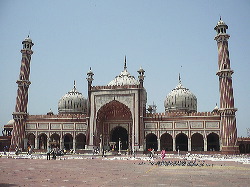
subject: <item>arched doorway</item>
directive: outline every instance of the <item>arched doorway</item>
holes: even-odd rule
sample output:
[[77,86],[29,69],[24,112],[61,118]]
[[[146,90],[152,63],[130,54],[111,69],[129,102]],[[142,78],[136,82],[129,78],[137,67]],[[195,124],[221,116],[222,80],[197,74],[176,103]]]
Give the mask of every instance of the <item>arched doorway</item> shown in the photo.
[[[122,144],[122,149],[124,150],[132,147],[132,143],[131,142],[133,137],[131,133],[132,131],[131,124],[133,123],[132,119],[132,115],[130,110],[127,106],[120,102],[116,100],[112,100],[112,101],[104,105],[98,110],[97,115],[96,125],[96,129],[94,133],[94,143],[95,147],[100,145],[100,140],[102,137],[102,142],[105,149],[109,147],[111,141],[112,142],[117,142],[116,147],[116,149],[118,149],[118,145],[119,137],[121,138]],[[117,129],[116,127],[122,127]]]
[[73,149],[73,138],[71,134],[66,134],[64,137],[64,148],[67,150]]
[[203,137],[200,133],[196,133],[192,135],[191,140],[191,150],[194,151],[204,151],[204,142]]
[[220,150],[219,136],[218,135],[214,133],[210,133],[207,137],[207,150],[210,151],[220,151]]
[[183,151],[188,151],[188,138],[186,134],[182,133],[181,133],[177,135],[176,138],[176,150]]
[[246,153],[245,145],[244,144],[240,144],[239,147],[240,154],[241,153]]
[[85,149],[86,141],[86,136],[83,134],[81,133],[77,135],[76,138],[76,149]]
[[38,142],[39,140],[38,145],[39,143],[39,149],[47,149],[47,135],[45,134],[41,134],[38,136]]
[[28,142],[27,143],[27,147],[30,146],[33,148],[35,148],[35,135],[32,133],[31,133],[27,135]]
[[51,148],[60,148],[60,136],[57,134],[55,133],[51,135],[50,140],[50,144]]
[[168,133],[164,133],[164,135],[163,133],[160,139],[160,149],[163,150],[169,151],[173,151],[173,140],[172,136]]
[[146,139],[146,150],[150,149],[154,149],[156,152],[158,148],[157,136],[155,134],[151,133],[149,134],[147,134]]
[[116,127],[111,131],[111,142],[116,142],[116,150],[118,150],[119,146],[118,148],[119,144],[119,139],[121,142],[121,149],[123,150],[127,150],[128,148],[128,133],[126,129],[120,126]]

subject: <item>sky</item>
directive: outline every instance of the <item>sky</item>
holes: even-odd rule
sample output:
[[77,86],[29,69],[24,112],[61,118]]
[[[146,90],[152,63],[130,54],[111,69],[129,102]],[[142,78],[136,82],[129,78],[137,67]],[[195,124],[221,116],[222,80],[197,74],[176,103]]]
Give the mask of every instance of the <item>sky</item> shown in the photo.
[[147,104],[157,104],[157,112],[164,112],[164,101],[168,93],[177,86],[180,72],[183,86],[187,88],[196,95],[198,102],[198,112],[212,111],[219,101],[219,83],[216,74],[218,70],[218,54],[214,28],[219,20],[220,15],[229,28],[226,32],[230,34],[229,47],[231,67],[234,71],[233,78],[233,84],[237,121],[238,136],[247,136],[247,128],[250,128],[250,124],[247,117],[250,113],[250,86],[249,82],[250,58],[250,41],[249,37],[250,29],[250,1],[246,0],[239,1],[227,0],[189,1],[145,0],[107,1],[95,0],[81,0],[77,1],[57,0],[52,1],[2,0],[0,4],[0,81],[0,128],[12,118],[14,110],[17,91],[17,81],[20,69],[22,42],[29,34],[34,44],[31,65],[29,96],[28,110],[29,114],[46,114],[51,108],[54,113],[58,113],[57,106],[60,98],[73,88],[75,79],[77,90],[87,97],[87,87],[86,74],[91,66],[94,76],[93,86],[99,86],[106,85],[123,71],[124,58],[126,54],[128,71],[137,78],[137,71],[141,66],[145,71],[145,79],[144,86],[147,91]]

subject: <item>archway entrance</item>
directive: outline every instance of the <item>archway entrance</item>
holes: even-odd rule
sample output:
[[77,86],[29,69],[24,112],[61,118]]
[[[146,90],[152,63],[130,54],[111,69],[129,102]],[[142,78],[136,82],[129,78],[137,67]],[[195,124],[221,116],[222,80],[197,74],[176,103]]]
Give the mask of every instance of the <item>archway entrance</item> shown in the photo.
[[32,133],[30,133],[29,135],[28,133],[27,140],[28,138],[27,147],[30,146],[33,148],[37,148],[35,146],[35,135]]
[[204,151],[204,144],[203,137],[200,133],[196,133],[192,135],[191,140],[191,150],[194,151]]
[[210,133],[207,137],[207,150],[210,151],[220,151],[219,137],[218,135],[214,133]]
[[132,119],[132,115],[130,110],[127,106],[120,102],[116,100],[114,100],[104,105],[98,110],[96,123],[96,129],[94,133],[94,145],[99,147],[101,139],[103,144],[104,149],[108,149],[110,145],[110,142],[116,142],[116,148],[114,149],[118,150],[118,146],[119,138],[121,139],[122,147],[120,147],[124,150],[130,148],[131,149],[132,145],[131,141],[132,141],[132,129],[131,127],[133,122]]
[[123,150],[127,150],[128,148],[128,133],[126,129],[122,127],[118,126],[119,127],[115,127],[111,132],[111,142],[116,142],[116,146],[115,149],[117,150],[119,149],[118,145],[119,147],[119,139],[121,142],[121,149]]
[[158,147],[157,136],[155,134],[151,133],[149,134],[147,134],[146,139],[146,150],[150,149],[154,149],[154,151],[157,151]]
[[173,149],[173,139],[171,135],[167,133],[165,133],[161,136],[160,143],[160,148],[161,150],[172,151]]
[[186,135],[182,133],[181,133],[177,135],[176,138],[176,150],[183,151],[188,151],[188,139],[187,135]]
[[45,134],[40,134],[39,137],[39,149],[47,149],[47,135]]
[[60,136],[57,134],[55,133],[51,135],[50,140],[50,144],[51,148],[58,148],[56,147],[60,148]]
[[71,134],[66,134],[64,137],[64,148],[67,150],[73,149],[73,138]]
[[77,135],[76,138],[76,149],[85,149],[86,141],[86,136],[83,134],[81,133]]

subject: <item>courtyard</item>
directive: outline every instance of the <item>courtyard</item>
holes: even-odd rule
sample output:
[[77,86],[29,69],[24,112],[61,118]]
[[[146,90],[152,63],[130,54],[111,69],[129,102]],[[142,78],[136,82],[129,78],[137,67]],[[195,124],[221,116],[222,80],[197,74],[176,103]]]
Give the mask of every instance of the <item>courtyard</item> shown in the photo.
[[7,155],[1,153],[0,164],[0,186],[6,187],[17,186],[67,186],[71,187],[76,186],[249,186],[250,182],[250,156],[204,155],[171,155],[167,154],[163,160],[160,159],[160,155],[155,155],[153,159],[146,155],[126,156],[111,156],[103,157],[96,155],[69,155],[59,156],[54,160],[47,160],[45,154],[37,154],[30,155],[24,154],[16,155],[13,153],[7,153]]

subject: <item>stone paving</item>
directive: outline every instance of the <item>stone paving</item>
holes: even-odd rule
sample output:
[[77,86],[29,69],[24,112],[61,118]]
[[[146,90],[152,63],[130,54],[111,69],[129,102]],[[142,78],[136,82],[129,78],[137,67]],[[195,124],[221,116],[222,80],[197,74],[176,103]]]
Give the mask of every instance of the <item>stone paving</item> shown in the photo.
[[162,160],[156,156],[153,160],[144,155],[134,157],[118,156],[111,156],[105,157],[85,155],[66,155],[61,157],[57,157],[57,160],[46,160],[46,155],[36,154],[31,156],[23,155],[16,156],[13,154],[8,156],[2,155],[0,159],[0,187],[23,186],[67,186],[71,187],[76,186],[186,186],[237,186],[250,186],[250,166],[248,157],[214,156],[192,155],[188,156],[168,155],[164,158],[164,162],[185,161],[192,161],[196,160],[197,163],[204,163],[204,166],[173,166],[155,165],[155,163]]

